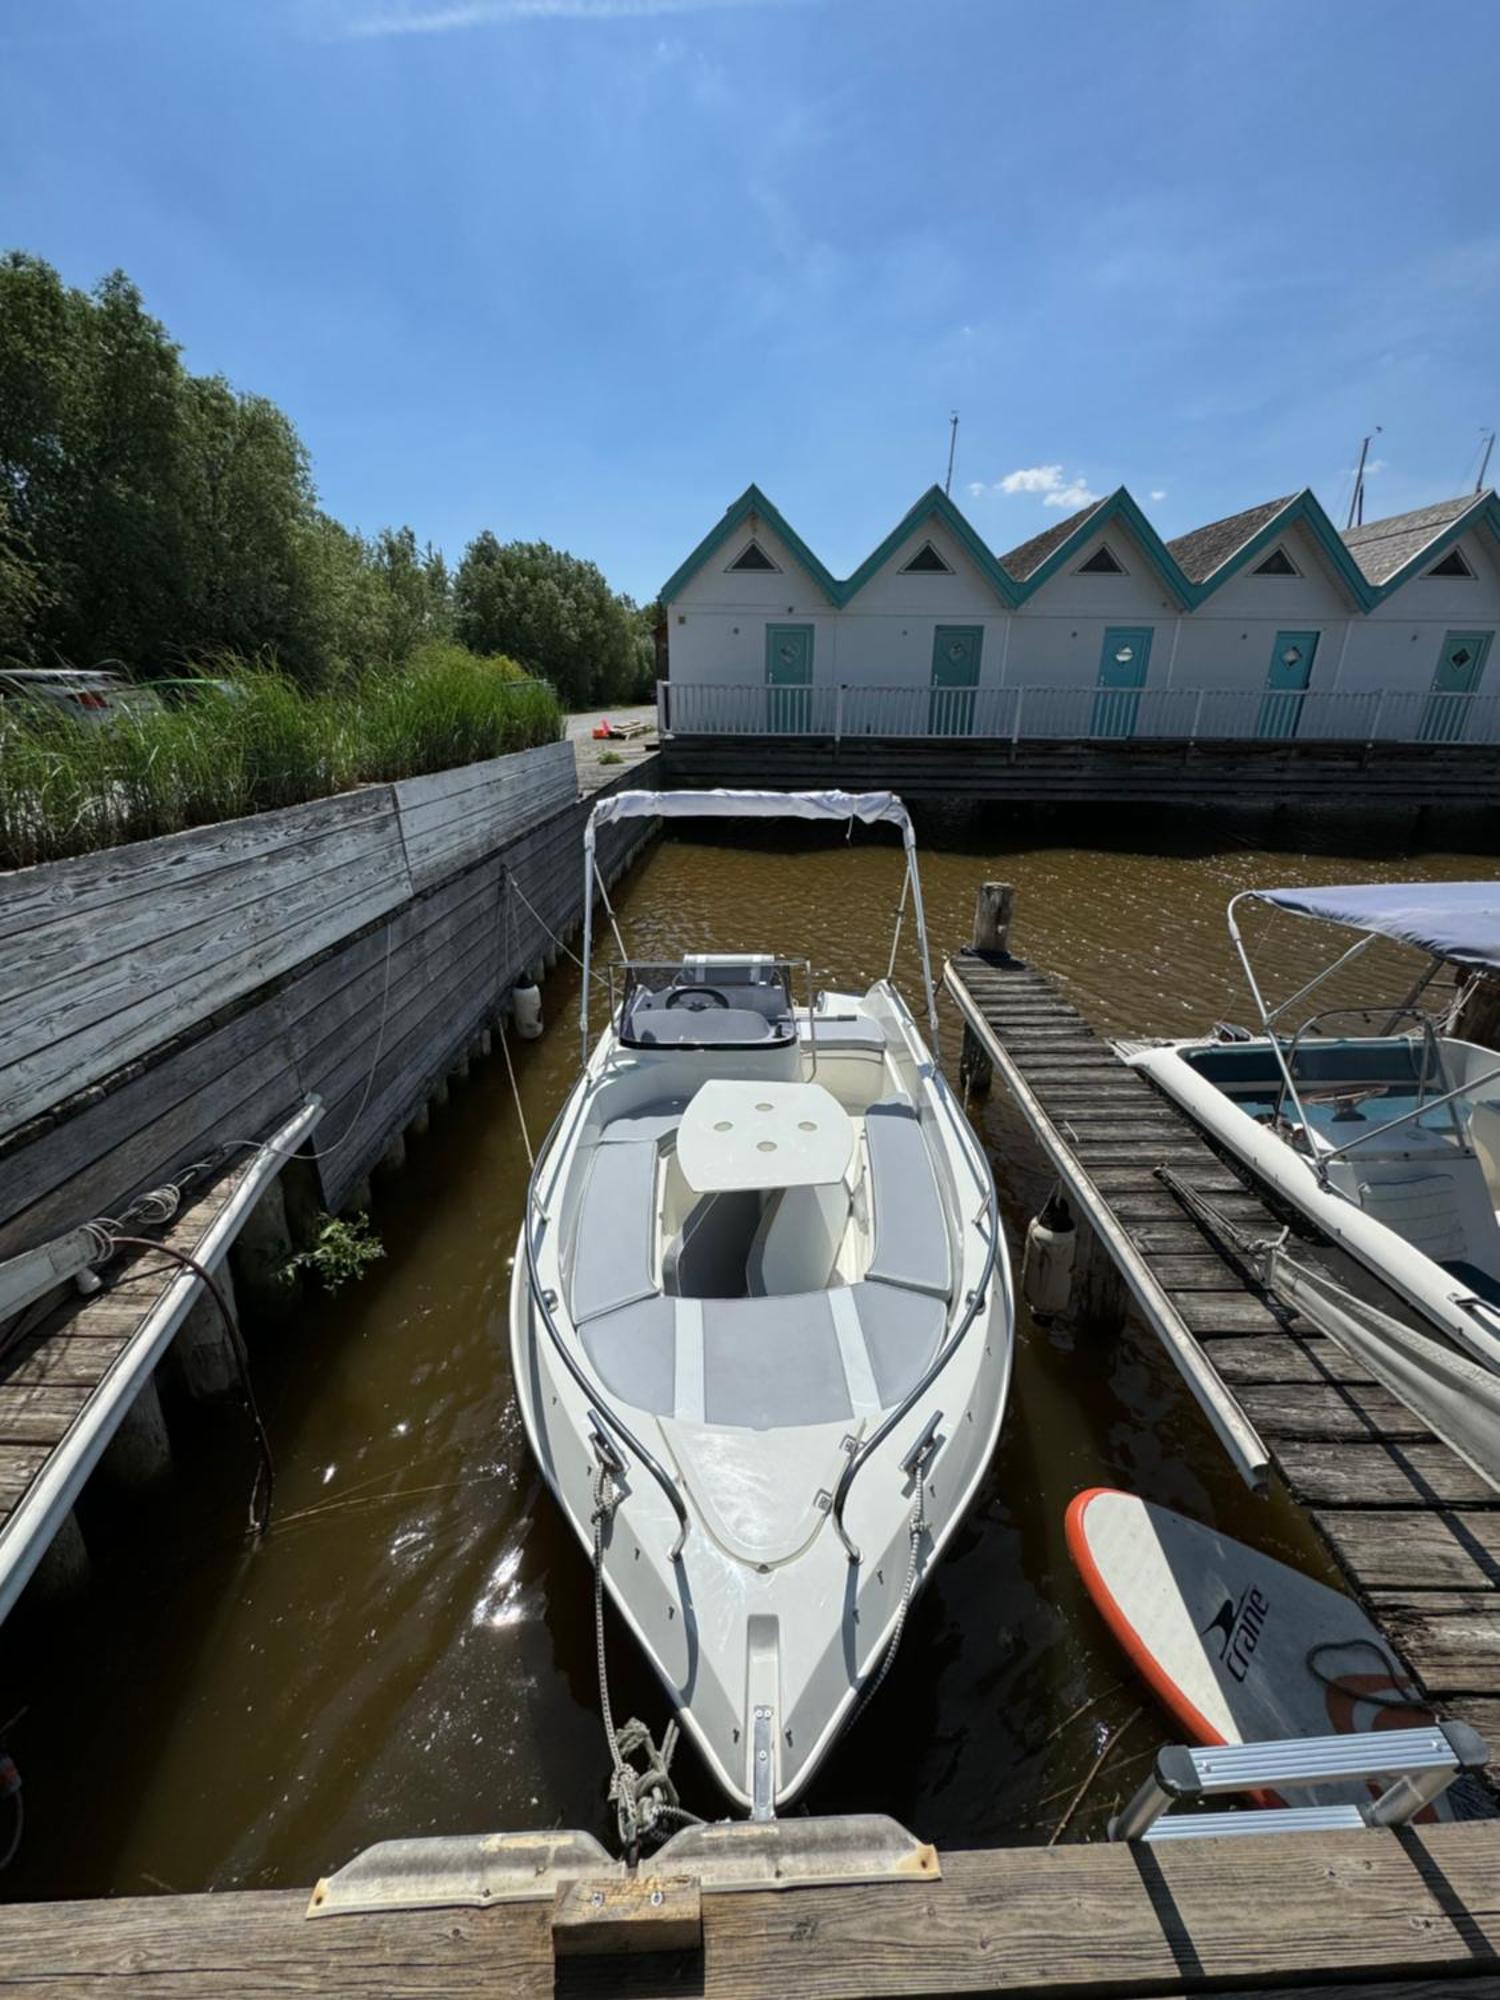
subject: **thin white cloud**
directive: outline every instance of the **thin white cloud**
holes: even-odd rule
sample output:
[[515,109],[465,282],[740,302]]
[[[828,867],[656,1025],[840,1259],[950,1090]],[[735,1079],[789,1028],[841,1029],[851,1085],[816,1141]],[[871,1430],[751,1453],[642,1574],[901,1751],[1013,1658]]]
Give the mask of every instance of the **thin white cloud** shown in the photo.
[[364,39],[395,36],[432,35],[485,27],[554,20],[609,21],[760,7],[785,7],[808,4],[810,0],[447,0],[447,5],[395,5],[347,20],[342,30],[348,37]]
[[1043,500],[1044,506],[1060,509],[1076,510],[1086,506],[1096,504],[1103,496],[1091,490],[1081,475],[1068,483],[1046,493]]
[[1164,500],[1168,497],[1166,489],[1151,489],[1149,498],[1154,501],[1160,501]]
[[1028,493],[1048,494],[1059,489],[1063,483],[1063,467],[1059,463],[1016,470],[1003,477],[997,484],[998,490],[1007,494]]
[[1083,474],[1067,475],[1062,464],[1048,464],[1014,470],[991,485],[981,481],[970,482],[967,491],[974,500],[1000,495],[1039,495],[1045,507],[1074,510],[1096,503],[1102,496],[1090,490]]

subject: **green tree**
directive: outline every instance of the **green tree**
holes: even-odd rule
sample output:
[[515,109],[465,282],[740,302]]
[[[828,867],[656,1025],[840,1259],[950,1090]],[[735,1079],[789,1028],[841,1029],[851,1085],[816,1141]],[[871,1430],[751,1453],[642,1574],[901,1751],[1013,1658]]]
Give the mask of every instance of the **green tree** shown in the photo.
[[625,603],[613,593],[598,566],[541,542],[501,544],[487,529],[470,542],[453,582],[455,627],[458,638],[474,652],[507,654],[553,684],[566,705],[576,708],[629,697],[639,680],[640,656],[636,630]]

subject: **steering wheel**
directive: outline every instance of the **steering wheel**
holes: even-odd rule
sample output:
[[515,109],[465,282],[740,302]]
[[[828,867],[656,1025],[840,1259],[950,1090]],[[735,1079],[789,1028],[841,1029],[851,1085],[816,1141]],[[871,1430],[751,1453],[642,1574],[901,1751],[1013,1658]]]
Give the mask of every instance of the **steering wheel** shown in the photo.
[[730,1009],[733,1003],[725,993],[715,987],[703,985],[673,987],[669,992],[665,1004],[668,1011],[681,1006],[692,1012],[707,1011],[712,1005],[722,1009]]

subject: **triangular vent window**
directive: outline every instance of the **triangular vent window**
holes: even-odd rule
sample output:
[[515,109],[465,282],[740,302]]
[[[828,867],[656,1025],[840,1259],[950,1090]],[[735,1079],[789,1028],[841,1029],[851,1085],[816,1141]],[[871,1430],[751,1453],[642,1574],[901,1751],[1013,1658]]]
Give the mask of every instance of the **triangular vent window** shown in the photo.
[[1253,574],[1260,576],[1295,576],[1300,574],[1283,548],[1277,547],[1261,562],[1255,567]]
[[1455,548],[1426,572],[1427,576],[1435,578],[1472,578],[1475,573],[1459,549]]
[[952,568],[930,542],[925,542],[917,554],[903,568],[902,573],[915,573],[952,574]]
[[1107,545],[1101,545],[1078,569],[1078,574],[1124,574],[1124,568]]
[[775,572],[779,568],[765,553],[756,541],[752,539],[728,566],[730,572]]

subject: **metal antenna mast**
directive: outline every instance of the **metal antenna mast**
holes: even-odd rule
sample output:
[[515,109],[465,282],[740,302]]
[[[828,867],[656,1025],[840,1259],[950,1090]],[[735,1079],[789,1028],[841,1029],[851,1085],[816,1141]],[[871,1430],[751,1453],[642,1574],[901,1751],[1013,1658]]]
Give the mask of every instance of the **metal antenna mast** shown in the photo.
[[945,494],[951,494],[951,485],[954,468],[957,434],[960,414],[955,410],[950,417],[950,447],[948,457],[947,472],[944,487]]
[[1374,436],[1381,434],[1382,426],[1377,425],[1372,433],[1363,437],[1345,531],[1363,523],[1364,483],[1369,447]]
[[1483,434],[1483,445],[1479,469],[1475,484],[1474,491],[1477,495],[1484,490],[1484,484],[1490,458],[1495,443],[1496,431],[1492,428]]

